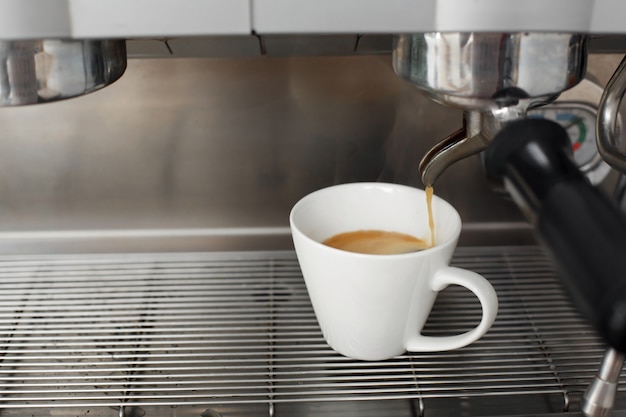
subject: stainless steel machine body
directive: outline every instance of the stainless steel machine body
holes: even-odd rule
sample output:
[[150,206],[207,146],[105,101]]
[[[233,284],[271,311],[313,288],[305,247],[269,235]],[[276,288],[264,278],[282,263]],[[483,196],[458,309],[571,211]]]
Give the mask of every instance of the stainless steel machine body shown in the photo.
[[[564,294],[550,259],[534,243],[529,227],[513,205],[492,194],[478,158],[463,159],[439,178],[436,191],[459,209],[465,224],[455,264],[482,272],[497,287],[502,309],[492,332],[469,348],[443,354],[407,355],[380,364],[350,361],[330,351],[319,333],[290,244],[287,223],[288,208],[301,196],[323,186],[341,182],[377,179],[419,185],[418,158],[460,121],[462,112],[433,103],[393,73],[389,55],[380,56],[200,59],[131,59],[125,76],[108,88],[86,96],[49,105],[3,108],[0,114],[4,132],[0,139],[2,276],[0,298],[2,415],[159,415],[170,416],[305,415],[484,416],[578,414],[582,396],[599,368],[605,347]],[[463,301],[470,295],[453,288],[443,296],[429,326],[432,332],[454,332],[472,324],[479,312]],[[620,57],[591,56],[589,72],[606,81]],[[617,394],[616,416],[626,407],[622,384]],[[602,186],[611,191],[617,179],[613,172]]]

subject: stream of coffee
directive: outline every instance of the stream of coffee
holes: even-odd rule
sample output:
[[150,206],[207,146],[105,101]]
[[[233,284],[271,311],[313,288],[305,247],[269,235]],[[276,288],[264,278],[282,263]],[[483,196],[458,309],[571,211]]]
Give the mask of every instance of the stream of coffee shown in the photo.
[[428,215],[428,219],[430,232],[430,247],[435,247],[435,227],[432,206],[432,199],[434,191],[432,186],[427,186],[425,189]]

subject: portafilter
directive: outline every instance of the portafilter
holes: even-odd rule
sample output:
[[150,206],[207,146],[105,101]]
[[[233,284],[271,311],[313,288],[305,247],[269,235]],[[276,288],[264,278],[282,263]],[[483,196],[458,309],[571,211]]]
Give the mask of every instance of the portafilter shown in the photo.
[[485,149],[491,139],[507,122],[525,117],[528,109],[553,101],[563,91],[576,85],[584,77],[587,57],[586,37],[580,34],[558,33],[446,33],[434,32],[428,33],[399,35],[394,39],[393,66],[396,73],[414,85],[430,98],[438,103],[466,110],[464,127],[446,138],[425,155],[420,165],[422,179],[425,185],[432,185],[440,174],[453,163]]

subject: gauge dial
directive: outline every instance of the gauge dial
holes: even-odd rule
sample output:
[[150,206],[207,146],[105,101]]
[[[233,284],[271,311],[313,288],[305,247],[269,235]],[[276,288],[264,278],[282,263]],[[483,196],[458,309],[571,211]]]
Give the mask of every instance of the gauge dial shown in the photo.
[[581,107],[551,106],[534,110],[530,113],[531,117],[541,117],[555,121],[565,128],[572,144],[572,149],[575,161],[579,166],[583,166],[591,161],[597,153],[597,148],[595,142],[595,114],[588,109]]
[[582,172],[587,175],[594,184],[601,182],[606,176],[610,169],[602,160],[597,150],[595,125],[597,112],[594,107],[585,103],[575,102],[558,102],[547,106],[535,109],[529,112],[529,117],[539,117],[552,120],[564,127],[568,134],[571,142],[574,160]]

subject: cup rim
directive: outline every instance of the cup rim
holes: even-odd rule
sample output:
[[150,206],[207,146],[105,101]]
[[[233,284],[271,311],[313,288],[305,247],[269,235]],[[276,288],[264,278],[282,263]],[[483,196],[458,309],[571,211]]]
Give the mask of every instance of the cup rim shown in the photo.
[[381,182],[354,182],[333,185],[316,190],[306,195],[295,203],[290,212],[289,218],[290,228],[292,233],[296,233],[307,241],[311,242],[323,250],[329,251],[332,253],[341,253],[356,257],[382,259],[395,259],[426,256],[431,253],[444,250],[452,244],[455,244],[461,232],[462,222],[460,215],[456,209],[448,202],[442,198],[433,194],[433,202],[436,201],[450,209],[458,219],[459,226],[453,236],[434,246],[429,248],[413,252],[397,254],[368,254],[348,251],[331,247],[324,244],[310,237],[295,226],[294,217],[298,208],[305,204],[309,200],[313,198],[318,194],[334,188],[343,188],[366,187],[370,186],[377,187],[383,186],[404,189],[410,192],[414,192],[425,193],[425,190],[415,187],[401,184]]

